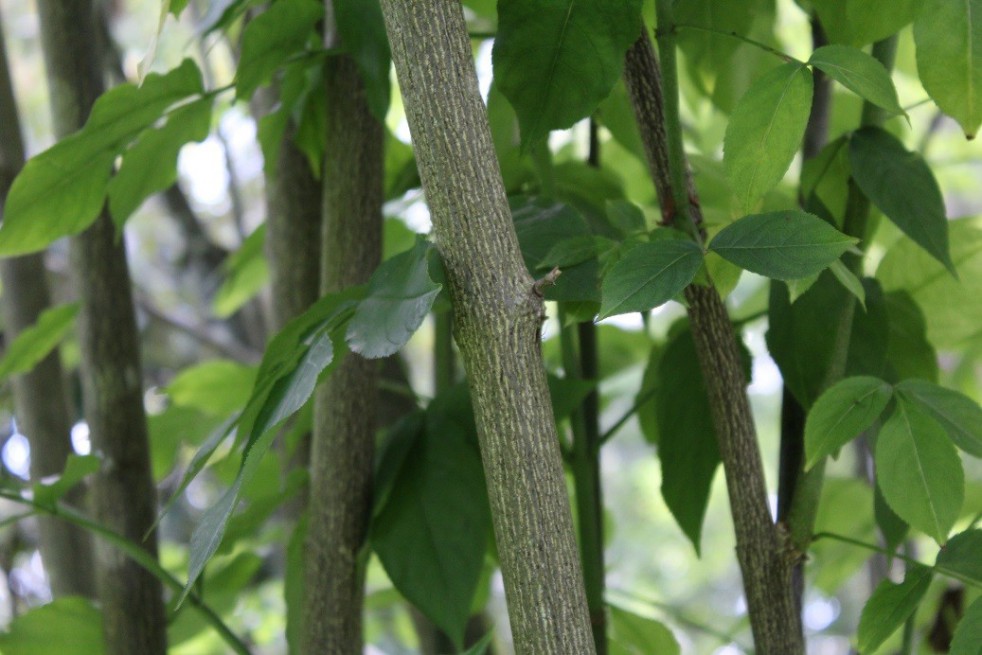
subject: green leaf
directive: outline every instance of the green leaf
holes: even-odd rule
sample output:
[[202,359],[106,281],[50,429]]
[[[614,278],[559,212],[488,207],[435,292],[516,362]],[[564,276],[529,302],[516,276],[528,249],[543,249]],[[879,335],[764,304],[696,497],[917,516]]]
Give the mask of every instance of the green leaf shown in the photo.
[[74,454],[70,454],[67,459],[62,474],[53,480],[45,480],[33,485],[33,495],[35,502],[47,506],[52,506],[87,476],[99,470],[100,464],[99,458],[94,455],[88,455],[82,456]]
[[187,6],[190,0],[166,0],[164,1],[170,5],[168,9],[177,19],[180,15]]
[[[238,554],[219,563],[209,571],[207,583],[202,589],[202,599],[213,612],[223,617],[230,616],[251,582],[255,579],[263,563],[263,558],[252,552],[239,552]],[[211,627],[199,613],[184,611],[178,614],[168,626],[168,646],[172,648],[203,633]]]
[[928,589],[932,575],[931,568],[909,563],[904,581],[898,585],[887,580],[879,584],[867,602],[861,614],[857,635],[859,651],[863,653],[873,653],[914,613]]
[[914,33],[918,72],[925,89],[941,110],[955,119],[961,126],[967,138],[973,139],[982,120],[982,0],[965,0],[958,2],[943,0],[925,0],[914,24]]
[[173,379],[167,387],[168,394],[175,405],[197,409],[206,414],[224,417],[243,407],[248,399],[255,380],[256,371],[254,367],[244,365],[228,360],[216,359],[195,365],[185,369]]
[[703,262],[703,253],[698,245],[687,239],[660,239],[655,241],[641,244],[627,251],[605,275],[603,281],[600,318],[631,312],[648,310],[658,306],[675,297],[692,281]]
[[940,543],[944,542],[961,509],[964,496],[964,476],[961,461],[945,430],[930,415],[900,396],[893,413],[880,430],[875,449],[875,457],[877,482],[887,503],[897,515],[912,526],[921,530]]
[[939,550],[936,561],[936,565],[945,572],[953,573],[965,580],[970,581],[975,584],[982,584],[982,529],[969,529],[954,536]]
[[969,607],[959,621],[954,633],[950,646],[949,655],[982,655],[982,598],[977,598]]
[[68,596],[56,599],[50,603],[37,607],[14,619],[6,631],[0,634],[0,650],[6,655],[35,655],[65,653],[76,655],[104,655],[102,619],[101,612],[90,600],[79,597]]
[[864,310],[866,310],[866,293],[862,281],[843,263],[841,259],[837,259],[830,264],[829,270],[842,285],[857,299]]
[[257,88],[268,83],[277,69],[291,56],[303,50],[309,37],[313,34],[316,22],[325,14],[323,4],[310,0],[281,0],[248,23],[242,35],[242,46],[236,81],[236,96],[240,99],[248,99]]
[[222,418],[191,408],[172,404],[159,414],[151,414],[147,416],[148,429],[151,448],[151,460],[153,476],[156,481],[160,481],[174,470],[181,460],[178,456],[178,451],[182,444],[200,447],[222,422]]
[[372,546],[397,589],[446,633],[460,647],[481,573],[491,528],[486,488],[469,397],[464,387],[459,386],[433,400],[427,410],[425,430],[417,435],[408,451],[396,452],[401,461],[387,501],[373,520],[370,538]]
[[937,421],[946,431],[949,437],[959,448],[976,457],[982,457],[982,409],[977,402],[959,392],[922,380],[911,379],[901,382],[896,388],[898,393],[911,404],[917,406]]
[[[929,381],[936,381],[938,377],[937,353],[926,337],[926,325],[923,313],[911,296],[905,292],[895,291],[884,296],[889,326],[886,355],[887,363],[893,379],[900,380],[911,378],[919,378]],[[945,278],[951,278],[945,273]]]
[[810,4],[814,6],[830,41],[859,47],[881,40],[897,32],[913,20],[921,4],[918,0],[812,0]]
[[490,647],[493,641],[494,632],[493,630],[488,633],[472,646],[462,653],[462,655],[484,655]]
[[145,131],[125,154],[120,168],[108,185],[109,204],[114,223],[121,229],[128,217],[150,196],[167,188],[176,181],[178,156],[181,149],[186,143],[203,141],[209,134],[211,123],[212,98],[206,97],[183,106],[170,114],[165,125],[159,128]]
[[644,214],[638,206],[632,202],[621,200],[608,200],[606,203],[606,210],[607,216],[610,221],[625,237],[645,231],[647,226]]
[[185,60],[182,65],[164,75],[150,74],[141,87],[130,84],[120,85],[105,93],[97,100],[83,129],[29,160],[11,187],[4,211],[3,227],[0,231],[0,256],[10,256],[41,250],[59,238],[77,234],[93,223],[102,210],[114,160],[123,148],[140,132],[157,121],[169,106],[193,94],[203,92],[200,72],[193,62]]
[[565,419],[575,410],[580,407],[585,399],[597,386],[596,381],[573,378],[563,378],[548,374],[547,378],[553,410],[554,418],[558,421]]
[[[827,532],[849,535],[853,538],[868,542],[876,540],[873,512],[873,491],[868,483],[853,476],[843,477],[827,476],[822,485],[821,496],[815,520],[814,533]],[[809,550],[809,564],[812,569],[815,587],[832,596],[868,562],[869,552],[852,545],[833,540],[822,539],[812,544]]]
[[808,61],[838,82],[864,99],[893,113],[905,113],[899,104],[896,90],[888,72],[882,63],[857,48],[841,45],[828,45],[816,49]]
[[610,655],[649,655],[653,653],[660,655],[680,655],[681,649],[672,631],[659,621],[629,611],[616,605],[608,604],[610,620],[609,649]]
[[724,163],[732,188],[738,199],[737,207],[741,213],[751,213],[765,194],[783,178],[801,144],[810,111],[813,88],[812,77],[807,68],[798,63],[788,63],[761,76],[749,89],[735,107],[726,130],[724,142]]
[[802,278],[821,272],[858,240],[843,234],[816,216],[797,210],[787,210],[776,212],[750,215],[736,221],[720,231],[710,243],[709,249],[731,262],[752,272],[775,279],[786,280]]
[[887,292],[905,292],[917,303],[927,324],[927,339],[938,348],[950,348],[960,346],[982,334],[982,224],[973,219],[963,219],[950,222],[951,242],[951,258],[959,274],[959,279],[953,278],[936,260],[911,241],[901,240],[890,247],[876,274]]
[[391,84],[389,75],[391,58],[390,50],[380,5],[378,0],[335,0],[334,5],[335,19],[341,43],[348,54],[355,60],[364,82],[367,101],[371,111],[378,121],[384,124],[388,108]]
[[604,237],[594,236],[577,236],[556,243],[538,265],[537,269],[546,270],[556,267],[562,269],[596,259],[601,255],[615,248],[617,244],[613,241]]
[[367,358],[377,358],[392,355],[400,349],[416,331],[430,309],[443,286],[432,281],[429,275],[427,261],[430,245],[420,237],[413,249],[389,259],[378,267],[370,280],[365,298],[360,302],[348,326],[346,336],[347,342],[353,351]]
[[804,434],[806,454],[805,468],[809,469],[824,457],[838,452],[840,448],[874,425],[893,396],[892,386],[874,376],[849,377],[832,386],[819,397],[808,412]]
[[892,510],[883,498],[882,493],[879,487],[874,487],[874,514],[877,525],[883,538],[885,548],[892,553],[906,538],[909,533],[909,525]]
[[853,178],[866,196],[900,229],[950,270],[954,274],[955,270],[949,251],[948,225],[942,195],[932,172],[920,155],[907,151],[898,139],[881,128],[866,126],[852,135],[849,151]]
[[237,251],[228,257],[222,264],[225,274],[225,279],[215,294],[212,309],[215,315],[220,318],[227,318],[236,312],[259,292],[269,279],[269,271],[264,251],[266,224],[262,223],[243,242]]
[[641,0],[624,0],[614,3],[603,0],[498,0],[499,23],[493,51],[494,74],[500,89],[516,110],[521,127],[523,146],[528,146],[545,138],[550,130],[570,127],[575,122],[590,115],[608,94],[620,77],[625,53],[641,33]]
[[58,346],[71,329],[79,310],[79,303],[54,306],[43,311],[34,325],[22,331],[9,345],[0,362],[0,379],[29,371]]

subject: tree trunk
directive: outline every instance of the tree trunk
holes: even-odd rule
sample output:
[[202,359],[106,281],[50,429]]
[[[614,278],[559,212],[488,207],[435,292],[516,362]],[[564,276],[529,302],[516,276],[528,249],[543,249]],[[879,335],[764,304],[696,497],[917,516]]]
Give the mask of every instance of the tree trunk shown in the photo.
[[[306,549],[303,653],[345,655],[362,652],[362,623],[364,580],[363,548],[371,515],[377,397],[378,364],[350,352],[315,393],[313,442],[311,452],[308,528]],[[322,292],[329,293],[366,282],[381,260],[383,184],[383,127],[369,110],[362,81],[353,59],[337,56],[326,63],[327,125],[326,155],[323,170],[323,203]],[[327,0],[328,17],[332,15],[331,0]]]
[[[58,350],[43,359],[29,372],[14,377],[12,383],[16,418],[20,429],[29,440],[31,451],[31,478],[35,480],[62,472],[68,455],[72,453],[70,438],[71,420]],[[39,517],[39,547],[54,596],[75,595],[95,597],[95,582],[92,570],[92,547],[89,535],[75,526],[52,519]],[[51,305],[46,275],[43,252],[0,261],[0,278],[3,284],[3,308],[4,336],[8,343],[37,322],[39,315]],[[24,160],[24,150],[2,29],[0,29],[0,216],[10,187]],[[85,493],[80,489],[65,500],[80,505]]]
[[[144,537],[156,517],[156,494],[150,468],[138,338],[125,251],[109,216],[105,211],[91,228],[71,240],[70,267],[83,306],[78,319],[81,354],[81,376],[85,410],[93,448],[102,458],[101,470],[94,476],[92,499],[96,520],[157,555],[156,533]],[[42,42],[46,61],[56,134],[60,139],[80,128],[103,87],[92,3],[87,0],[39,0]],[[103,613],[107,651],[111,655],[163,655],[166,650],[166,626],[160,581],[119,551],[104,542],[97,545],[97,581]]]
[[595,653],[557,436],[539,345],[543,300],[523,264],[478,85],[461,4],[451,0],[383,0],[382,6],[437,243],[444,260],[454,307],[454,333],[469,380],[516,651],[519,655],[590,654]]

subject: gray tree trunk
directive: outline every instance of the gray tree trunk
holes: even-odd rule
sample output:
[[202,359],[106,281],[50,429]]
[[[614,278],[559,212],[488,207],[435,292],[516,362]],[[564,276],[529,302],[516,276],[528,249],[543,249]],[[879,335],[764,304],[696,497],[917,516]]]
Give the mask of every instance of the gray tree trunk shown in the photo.
[[[109,216],[104,212],[92,227],[71,240],[70,267],[83,306],[78,319],[81,354],[81,376],[85,410],[93,448],[102,458],[101,470],[94,476],[92,503],[96,520],[157,555],[156,534],[144,537],[156,517],[156,493],[151,476],[138,338],[125,251]],[[95,34],[95,17],[91,0],[38,0],[43,44],[56,134],[60,139],[80,128],[103,88],[102,69]],[[98,543],[96,551],[98,591],[102,606],[107,653],[111,655],[163,655],[166,651],[166,624],[160,582],[121,552],[106,543]]]
[[477,82],[469,38],[460,3],[453,0],[382,0],[382,6],[437,243],[444,260],[454,307],[454,332],[468,376],[487,481],[497,544],[503,573],[516,652],[530,655],[591,654],[595,652],[559,447],[539,345],[543,301],[523,263]]
[[[70,437],[71,421],[59,355],[55,350],[29,372],[14,377],[12,383],[16,417],[20,430],[27,436],[31,450],[31,476],[34,480],[63,472],[67,456],[72,452]],[[77,595],[95,597],[95,582],[92,569],[92,547],[89,535],[72,525],[53,519],[39,518],[39,547],[54,596]],[[0,260],[0,278],[3,284],[3,312],[4,336],[8,344],[25,329],[35,324],[41,313],[50,306],[50,297],[42,253]],[[0,29],[0,216],[9,189],[24,160],[24,150],[2,29]],[[76,504],[83,500],[84,492],[80,489],[67,500]]]

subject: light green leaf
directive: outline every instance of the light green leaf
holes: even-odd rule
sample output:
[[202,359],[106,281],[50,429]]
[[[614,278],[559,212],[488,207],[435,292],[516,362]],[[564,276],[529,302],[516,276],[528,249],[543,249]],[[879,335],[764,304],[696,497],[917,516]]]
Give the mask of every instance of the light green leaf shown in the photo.
[[954,273],[954,268],[949,251],[948,225],[943,198],[931,170],[918,154],[908,151],[898,139],[881,128],[867,127],[855,132],[850,140],[849,152],[853,178],[866,196],[893,222],[906,234]]
[[963,219],[950,222],[951,259],[959,275],[959,279],[953,278],[936,260],[912,241],[901,240],[891,246],[877,271],[877,276],[886,291],[905,292],[919,305],[927,325],[927,337],[937,348],[950,348],[960,346],[982,334],[982,224],[972,219]]
[[370,109],[379,122],[384,123],[388,109],[391,84],[390,79],[390,50],[380,5],[378,0],[334,0],[335,20],[342,45],[356,62],[364,82],[367,101]]
[[914,33],[918,71],[925,89],[941,110],[959,122],[968,139],[973,139],[982,120],[982,0],[964,0],[958,3],[947,0],[925,0],[914,24]]
[[875,452],[877,482],[887,503],[895,513],[913,527],[920,529],[940,543],[944,542],[961,509],[964,496],[964,475],[960,458],[942,426],[924,411],[901,396],[896,399],[896,408],[879,432]]
[[13,620],[6,632],[0,633],[0,650],[6,655],[33,655],[67,653],[74,655],[104,655],[102,619],[101,613],[91,600],[71,596],[56,599],[50,603],[32,609]]
[[221,266],[225,271],[225,279],[217,291],[213,300],[213,313],[220,318],[226,318],[232,315],[259,292],[269,279],[269,272],[264,250],[266,226],[264,222],[248,236],[236,252],[229,256]]
[[313,34],[316,22],[325,14],[323,4],[310,0],[281,0],[248,23],[242,35],[242,47],[236,80],[236,96],[240,99],[248,99],[257,88],[268,83],[277,69],[291,56],[303,50],[309,37]]
[[206,414],[218,416],[226,416],[243,407],[248,399],[255,380],[256,371],[254,367],[244,365],[228,360],[216,359],[189,367],[176,376],[166,388],[174,405],[198,409]]
[[72,303],[49,308],[42,312],[36,324],[24,330],[9,345],[0,363],[0,379],[29,371],[61,343],[72,327],[79,310],[79,303]]
[[160,128],[145,131],[125,154],[119,170],[109,183],[108,188],[110,212],[117,227],[121,228],[129,216],[152,194],[163,191],[177,180],[177,161],[180,150],[186,143],[203,141],[209,134],[211,123],[212,98],[208,97],[192,102],[172,112],[165,125]]
[[949,437],[959,448],[976,457],[982,457],[982,409],[976,401],[954,390],[943,387],[924,380],[911,379],[902,382],[896,386],[896,391],[909,402],[923,410],[938,422],[946,431]]
[[190,0],[165,0],[165,3],[170,4],[168,9],[175,17],[179,17],[180,15],[187,6]]
[[600,318],[631,312],[647,310],[660,305],[675,297],[692,281],[703,262],[703,253],[698,245],[687,239],[660,239],[647,243],[643,243],[627,251],[605,275],[603,280]]
[[830,41],[859,47],[881,40],[897,32],[912,21],[921,4],[918,0],[812,0],[811,4],[815,7]]
[[736,221],[719,232],[709,245],[709,249],[731,262],[752,272],[775,279],[786,280],[802,278],[818,273],[828,266],[858,240],[843,234],[816,216],[797,210],[788,210],[747,216]]
[[566,128],[592,113],[620,78],[625,53],[641,33],[641,0],[623,0],[613,3],[603,0],[498,0],[499,23],[493,51],[495,80],[516,111],[521,127],[523,145],[527,146],[545,138],[550,130]]
[[76,454],[70,454],[67,459],[62,473],[53,480],[43,480],[33,485],[33,495],[35,502],[48,506],[52,506],[87,476],[99,470],[100,464],[99,458],[94,455],[81,456]]
[[982,655],[982,596],[973,602],[959,621],[950,646],[949,655]]
[[141,86],[126,84],[111,89],[97,100],[83,129],[29,160],[11,187],[4,211],[3,225],[0,229],[0,256],[10,256],[41,250],[59,238],[77,234],[93,223],[102,210],[114,159],[141,131],[156,122],[170,105],[203,91],[200,72],[192,60],[185,60],[180,66],[164,75],[150,74]]
[[681,649],[672,631],[659,621],[627,610],[616,605],[608,604],[610,615],[609,655],[680,655]]
[[823,458],[836,452],[847,443],[872,426],[878,419],[893,395],[892,386],[876,377],[859,376],[845,379],[831,387],[820,396],[808,412],[805,428],[806,469],[810,468]]
[[368,358],[384,357],[395,353],[409,340],[427,315],[442,287],[430,279],[427,262],[430,245],[423,239],[418,239],[413,249],[392,258],[378,267],[370,280],[365,298],[360,302],[345,334],[351,350]]
[[873,653],[914,613],[928,589],[932,575],[931,568],[909,563],[904,581],[898,585],[886,580],[879,584],[867,602],[860,617],[857,636],[860,653]]
[[393,583],[401,593],[450,636],[459,650],[470,613],[471,602],[476,592],[491,531],[490,511],[469,396],[464,387],[460,386],[434,400],[426,410],[425,430],[414,435],[411,444],[391,444],[397,470],[387,500],[373,520],[370,541]]
[[816,49],[808,61],[838,82],[864,99],[891,112],[904,113],[898,102],[897,93],[889,74],[884,65],[871,56],[856,48],[842,45],[828,45]]
[[737,198],[737,207],[741,213],[751,213],[765,194],[783,178],[801,144],[811,107],[813,85],[812,77],[807,68],[798,63],[787,63],[760,77],[748,90],[734,108],[724,139],[724,162],[731,187]]
[[936,560],[936,564],[943,572],[955,574],[960,578],[975,584],[982,584],[982,530],[976,528],[967,530],[953,536],[938,553]]

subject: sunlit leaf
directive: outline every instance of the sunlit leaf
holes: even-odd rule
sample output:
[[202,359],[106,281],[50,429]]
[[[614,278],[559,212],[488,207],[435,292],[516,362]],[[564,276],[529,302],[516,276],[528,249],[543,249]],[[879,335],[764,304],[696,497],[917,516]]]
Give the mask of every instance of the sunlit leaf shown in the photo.
[[224,417],[243,407],[248,398],[254,382],[256,373],[255,368],[228,360],[217,359],[200,363],[185,369],[173,379],[167,387],[167,391],[174,405],[195,408],[207,414]]
[[14,619],[5,632],[0,633],[0,650],[6,655],[35,655],[65,653],[76,655],[101,655],[105,654],[101,613],[91,600],[79,597],[70,596],[56,599],[49,603],[32,609]]
[[631,312],[648,310],[658,306],[675,297],[692,281],[703,262],[702,248],[689,239],[660,239],[647,243],[643,243],[627,251],[604,275],[600,318]]
[[897,93],[888,71],[878,60],[858,49],[842,45],[828,45],[815,50],[808,61],[838,82],[864,99],[891,112],[903,113],[897,98]]
[[811,467],[821,459],[836,452],[847,443],[872,426],[878,419],[893,395],[892,386],[881,380],[873,377],[864,376],[848,378],[832,386],[819,397],[809,411],[805,427],[806,469]]

